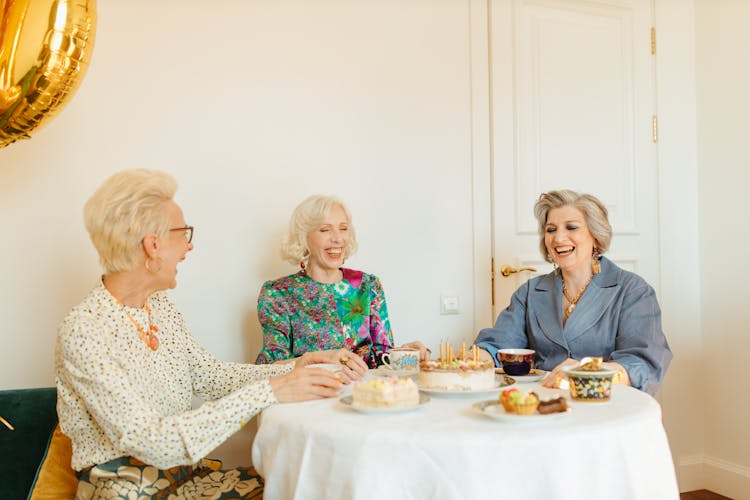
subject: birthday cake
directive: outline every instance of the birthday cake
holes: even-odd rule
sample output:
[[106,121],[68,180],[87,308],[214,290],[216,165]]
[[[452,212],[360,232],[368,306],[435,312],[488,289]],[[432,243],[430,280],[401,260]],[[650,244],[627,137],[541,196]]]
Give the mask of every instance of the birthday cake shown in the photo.
[[421,363],[418,379],[418,384],[421,389],[428,389],[450,391],[475,391],[495,388],[497,384],[495,379],[494,366],[491,361],[483,361],[479,359],[478,347],[474,346],[468,351],[463,343],[460,352],[454,353],[451,345],[447,342],[440,345],[440,358],[436,360],[429,360]]
[[352,402],[352,406],[360,408],[384,408],[407,407],[417,406],[419,403],[419,394],[417,385],[410,378],[386,377],[384,378],[375,378],[354,384],[352,393],[353,397]]
[[452,391],[470,391],[491,389],[497,386],[495,377],[493,364],[489,361],[457,360],[441,362],[435,359],[421,363],[418,379],[419,388]]

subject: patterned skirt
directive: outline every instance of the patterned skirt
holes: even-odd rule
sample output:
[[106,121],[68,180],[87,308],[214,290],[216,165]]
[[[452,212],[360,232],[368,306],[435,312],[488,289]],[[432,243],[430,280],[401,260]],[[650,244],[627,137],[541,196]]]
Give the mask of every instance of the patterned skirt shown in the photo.
[[252,467],[223,470],[219,470],[220,462],[209,460],[203,460],[194,466],[182,466],[161,470],[130,457],[121,457],[99,465],[94,466],[79,473],[79,480],[76,500],[99,499],[200,499],[204,500],[223,499],[263,499],[263,480]]

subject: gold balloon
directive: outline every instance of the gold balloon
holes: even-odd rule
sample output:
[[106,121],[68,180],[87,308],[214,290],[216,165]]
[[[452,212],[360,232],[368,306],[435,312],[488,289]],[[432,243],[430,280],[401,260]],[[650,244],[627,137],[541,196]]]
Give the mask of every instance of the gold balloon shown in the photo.
[[96,10],[95,0],[0,0],[0,149],[20,139],[29,138],[32,131],[52,118],[62,107],[79,86],[90,61],[95,38]]

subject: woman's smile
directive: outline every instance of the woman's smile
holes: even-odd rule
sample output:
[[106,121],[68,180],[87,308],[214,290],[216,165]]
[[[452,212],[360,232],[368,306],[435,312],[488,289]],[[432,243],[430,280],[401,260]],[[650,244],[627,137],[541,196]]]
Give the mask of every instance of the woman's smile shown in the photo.
[[309,270],[314,273],[321,271],[326,273],[335,272],[343,265],[346,248],[349,244],[348,221],[346,214],[341,206],[334,204],[319,228],[310,232],[307,237],[307,241],[310,253],[309,262]]
[[545,245],[554,262],[564,271],[581,270],[590,265],[595,241],[589,230],[582,212],[577,208],[571,205],[567,205],[557,208],[551,209],[547,215],[547,221],[545,227]]

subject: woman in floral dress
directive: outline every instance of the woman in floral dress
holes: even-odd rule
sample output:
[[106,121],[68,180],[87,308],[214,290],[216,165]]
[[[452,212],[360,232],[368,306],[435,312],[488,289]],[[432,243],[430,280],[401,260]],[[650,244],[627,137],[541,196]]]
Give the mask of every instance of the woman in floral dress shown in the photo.
[[[302,268],[297,273],[264,283],[258,301],[258,315],[264,334],[264,342],[256,363],[270,363],[300,356],[309,351],[341,348],[353,351],[372,369],[382,363],[382,357],[394,344],[385,296],[380,280],[374,275],[343,267],[345,260],[357,250],[356,237],[349,210],[339,199],[331,196],[314,195],[306,199],[294,210],[289,225],[289,231],[282,245],[282,255],[286,260]],[[429,356],[429,350],[420,342],[412,342],[404,345],[420,350],[422,360]]]
[[[310,352],[290,363],[267,366],[223,362],[213,357],[190,335],[179,311],[165,291],[176,286],[177,267],[192,249],[193,226],[187,226],[181,209],[173,200],[177,182],[168,174],[143,169],[121,172],[109,178],[88,201],[84,210],[85,224],[106,272],[86,298],[68,314],[59,327],[56,354],[57,407],[61,429],[73,443],[72,467],[77,471],[79,480],[77,498],[202,498],[261,498],[263,481],[251,467],[223,471],[202,459],[265,408],[273,404],[337,396],[341,384],[331,371],[304,366],[315,363],[344,363],[352,380],[366,372],[365,363],[344,351]],[[194,395],[207,401],[199,407],[191,408]]]

